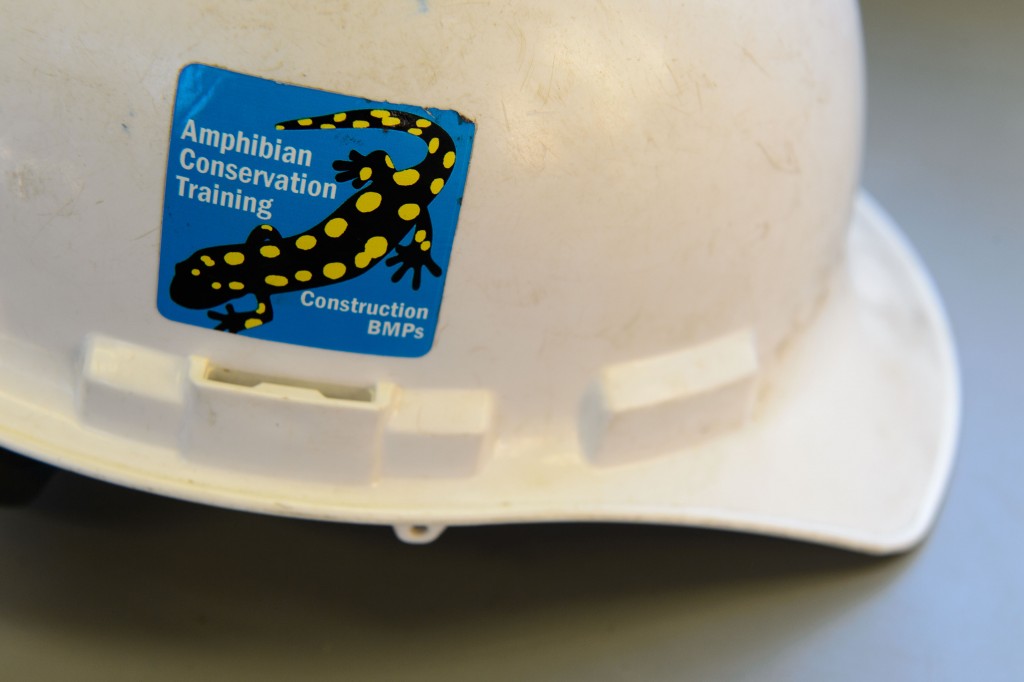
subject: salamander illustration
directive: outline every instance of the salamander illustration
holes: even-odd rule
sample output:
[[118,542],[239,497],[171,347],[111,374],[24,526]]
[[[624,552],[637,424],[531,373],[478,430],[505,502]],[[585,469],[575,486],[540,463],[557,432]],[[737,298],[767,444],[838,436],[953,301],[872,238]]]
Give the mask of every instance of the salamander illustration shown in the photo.
[[[177,263],[169,292],[172,301],[189,309],[210,309],[226,304],[225,311],[209,310],[208,317],[217,322],[215,329],[235,333],[269,323],[273,318],[271,296],[344,282],[364,274],[382,261],[395,269],[390,280],[397,283],[410,271],[412,288],[419,290],[423,269],[438,278],[443,270],[431,257],[432,228],[428,206],[444,188],[455,163],[455,145],[447,132],[431,120],[399,111],[376,109],[343,112],[281,122],[277,130],[374,129],[401,131],[420,138],[426,146],[425,159],[410,168],[396,169],[390,155],[380,150],[364,155],[353,150],[348,159],[333,162],[337,182],[351,182],[358,191],[347,198],[339,207],[305,232],[286,237],[270,224],[255,226],[244,243],[209,246]],[[256,309],[237,311],[229,301],[250,294],[256,296]]]

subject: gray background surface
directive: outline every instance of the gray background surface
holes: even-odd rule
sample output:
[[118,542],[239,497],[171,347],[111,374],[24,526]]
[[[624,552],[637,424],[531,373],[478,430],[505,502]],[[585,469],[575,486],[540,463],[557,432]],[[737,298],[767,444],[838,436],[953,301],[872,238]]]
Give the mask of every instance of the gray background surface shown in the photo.
[[1024,4],[1016,0],[870,0],[863,3],[871,83],[865,184],[894,215],[926,260],[947,303],[961,352],[966,406],[959,461],[939,523],[928,543],[907,556],[881,560],[785,541],[700,530],[579,525],[456,530],[426,549],[403,546],[386,530],[258,517],[158,498],[63,474],[30,509],[0,509],[0,680],[356,679],[409,680],[1024,680],[1024,546],[1021,542],[1024,421],[1024,317],[1020,300],[1024,277]]

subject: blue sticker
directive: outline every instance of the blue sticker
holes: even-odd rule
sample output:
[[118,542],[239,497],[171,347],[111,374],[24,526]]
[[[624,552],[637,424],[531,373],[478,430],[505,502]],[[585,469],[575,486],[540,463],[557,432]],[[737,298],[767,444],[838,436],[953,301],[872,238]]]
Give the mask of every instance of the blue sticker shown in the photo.
[[170,142],[160,257],[158,310],[170,320],[262,339],[367,354],[413,357],[425,355],[432,347],[476,126],[456,112],[379,102],[275,82],[194,63],[180,73]]

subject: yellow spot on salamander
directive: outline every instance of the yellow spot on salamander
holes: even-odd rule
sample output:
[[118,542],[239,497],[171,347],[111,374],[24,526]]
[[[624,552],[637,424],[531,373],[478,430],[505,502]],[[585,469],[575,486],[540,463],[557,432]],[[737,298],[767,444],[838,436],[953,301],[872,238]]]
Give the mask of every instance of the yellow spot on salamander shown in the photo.
[[339,262],[333,262],[326,264],[323,268],[323,273],[325,277],[332,280],[336,280],[343,277],[347,269],[345,265]]
[[401,120],[396,117],[390,116],[382,119],[382,125],[392,127],[400,124]]
[[367,240],[364,247],[364,251],[356,255],[354,261],[356,267],[363,269],[370,265],[373,260],[382,256],[388,251],[389,247],[387,240],[383,237],[379,236],[374,236]]
[[296,272],[294,276],[297,281],[304,282],[309,282],[312,278],[312,273],[307,270],[301,270]]
[[335,129],[336,127],[337,126],[332,123],[324,123],[320,125],[321,130],[322,129]]
[[276,130],[283,130],[286,128],[283,126],[284,125],[278,124],[275,126]]
[[259,226],[261,230],[270,231],[274,231],[274,227],[268,224],[263,224]]
[[431,121],[421,118],[414,123],[420,128],[427,128],[431,126]]
[[428,251],[431,247],[431,242],[429,241],[425,241],[421,243],[420,247],[422,251]]
[[244,261],[244,255],[240,252],[234,251],[232,252],[228,252],[224,257],[224,261],[229,265],[241,265]]
[[438,151],[440,144],[440,140],[437,138],[432,138],[428,144],[428,151],[431,155]]
[[256,313],[260,315],[264,314],[266,310],[266,304],[262,302],[257,305]]
[[443,165],[446,169],[450,169],[454,165],[456,156],[454,151],[450,151],[445,154],[443,161]]
[[341,236],[347,230],[348,224],[346,220],[342,218],[337,217],[328,221],[324,227],[325,235],[331,238],[336,238]]
[[343,122],[347,117],[347,113],[338,113],[333,116],[333,120],[337,123]]
[[421,209],[419,205],[412,203],[408,203],[402,205],[398,210],[399,217],[407,221],[412,221],[420,215]]
[[374,236],[367,240],[364,247],[365,252],[369,254],[373,258],[378,258],[386,254],[389,248],[387,239],[381,236]]
[[385,155],[385,162],[388,167],[389,168],[393,170],[395,167],[391,158],[389,155]]
[[386,117],[390,116],[390,112],[383,110],[374,110],[369,113],[373,117],[382,119]]
[[246,329],[251,329],[262,325],[263,321],[257,318],[250,318],[245,321],[244,325]]
[[201,274],[200,270],[196,268],[191,270],[191,274],[194,276],[198,276]]
[[211,257],[207,255],[203,255],[200,259],[205,266],[211,267],[216,263]]
[[426,237],[426,230],[417,230],[414,236],[414,240],[418,243],[423,242]]
[[278,275],[270,275],[265,278],[265,282],[270,286],[281,287],[288,285],[288,280],[286,277]]
[[415,128],[407,130],[408,133],[416,136],[420,136],[422,135],[422,131],[418,129]]
[[271,245],[265,245],[260,248],[260,254],[266,258],[275,258],[280,255],[280,250],[277,246]]
[[370,124],[366,121],[362,120],[357,120],[352,122],[352,128],[360,129],[369,128]]
[[342,218],[336,217],[327,222],[324,228],[324,232],[328,237],[335,238],[340,237],[347,230],[348,224],[346,220]]
[[363,213],[368,213],[373,211],[380,206],[382,199],[381,195],[376,192],[366,192],[358,197],[356,201],[356,209]]
[[296,247],[301,250],[309,250],[315,247],[317,242],[316,238],[311,235],[301,235],[295,242]]
[[244,283],[236,281],[229,282],[229,288],[236,291],[244,290]]
[[393,177],[395,182],[399,185],[404,186],[410,186],[415,184],[420,178],[420,174],[415,168],[408,169],[394,173]]
[[211,288],[215,289],[213,290],[218,290],[222,288],[222,284],[219,282],[212,282],[211,284]]
[[430,189],[431,193],[437,195],[443,188],[445,184],[443,178],[437,178],[431,182]]
[[305,119],[300,119],[297,121],[298,125],[303,126],[310,126],[312,123],[312,119],[308,118],[303,118]]
[[372,174],[372,168],[368,167],[365,167],[359,170],[359,177],[363,182],[367,181],[371,178]]

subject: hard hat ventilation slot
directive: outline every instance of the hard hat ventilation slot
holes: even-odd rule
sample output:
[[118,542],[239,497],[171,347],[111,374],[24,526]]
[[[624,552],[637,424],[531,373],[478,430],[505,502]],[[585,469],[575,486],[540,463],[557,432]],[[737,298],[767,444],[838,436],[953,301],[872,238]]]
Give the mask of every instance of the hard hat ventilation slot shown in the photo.
[[180,440],[181,456],[191,461],[228,470],[295,480],[365,485],[373,481],[378,464],[381,436],[394,402],[395,387],[386,383],[369,386],[350,386],[289,379],[215,366],[204,358],[191,357],[188,377],[186,409]]
[[753,405],[759,373],[759,363],[756,341],[752,330],[741,330],[697,345],[658,355],[606,366],[584,401],[581,419],[581,442],[590,461],[598,465],[612,465],[647,460],[673,453],[738,426],[748,418]]
[[365,403],[373,403],[376,397],[376,387],[372,385],[367,386],[326,383],[302,380],[289,379],[211,365],[207,365],[206,372],[204,378],[209,381],[218,382],[248,388],[253,388],[265,384],[313,390],[330,399],[350,401]]

